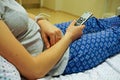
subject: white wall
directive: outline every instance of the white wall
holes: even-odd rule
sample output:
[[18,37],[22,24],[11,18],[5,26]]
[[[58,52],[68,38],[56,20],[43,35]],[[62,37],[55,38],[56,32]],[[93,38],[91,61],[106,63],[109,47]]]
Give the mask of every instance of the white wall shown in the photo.
[[74,15],[78,15],[78,16],[82,14],[82,13],[86,11],[90,11],[95,15],[93,16],[100,17],[101,17],[107,12],[115,11],[116,7],[120,5],[120,0],[43,0],[43,7],[49,8],[54,10],[58,10],[73,14]]
[[104,4],[105,6],[104,0],[63,0],[62,6],[61,10],[65,11],[69,13],[75,14],[76,15],[80,15],[84,12],[86,11],[90,11],[97,17],[103,16],[100,14],[104,13]]
[[107,8],[107,12],[115,12],[117,7],[119,7],[120,5],[120,0],[107,0],[109,4],[108,4]]
[[55,10],[56,6],[56,0],[41,0],[43,1],[43,5],[41,6],[48,8]]

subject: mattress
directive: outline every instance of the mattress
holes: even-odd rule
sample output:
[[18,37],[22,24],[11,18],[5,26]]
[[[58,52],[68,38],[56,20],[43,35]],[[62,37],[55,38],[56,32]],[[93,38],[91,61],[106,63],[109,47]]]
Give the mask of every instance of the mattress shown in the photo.
[[83,72],[76,73],[68,75],[62,76],[64,75],[61,75],[58,77],[47,76],[43,78],[37,80],[120,80],[120,53],[118,54],[113,57],[109,58],[104,62],[98,66],[90,70]]

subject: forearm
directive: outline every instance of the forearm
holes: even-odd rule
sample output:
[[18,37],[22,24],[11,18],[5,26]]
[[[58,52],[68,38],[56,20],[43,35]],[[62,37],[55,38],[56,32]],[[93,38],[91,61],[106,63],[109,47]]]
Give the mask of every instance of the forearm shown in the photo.
[[35,23],[37,23],[41,26],[40,27],[44,26],[53,25],[45,18],[43,18],[44,16],[37,20],[37,21],[35,19],[36,16],[34,14],[28,13],[28,15],[31,19],[35,20],[37,22]]
[[[65,51],[68,47],[69,44],[67,43],[69,42],[68,39],[71,40],[69,38],[65,39],[65,38],[69,36],[64,36],[64,37],[61,41],[60,40],[58,44],[57,42],[57,44],[53,46],[49,49],[45,51],[41,54],[39,55],[41,56],[37,56],[37,60],[39,64],[42,63],[47,63],[42,65],[44,66],[41,68],[46,68],[44,69],[40,69],[42,70],[46,70],[42,72],[47,72],[58,62]],[[37,23],[42,27],[47,26],[49,25],[47,24],[52,25],[49,21],[45,20],[39,20]],[[28,15],[34,19],[35,16],[31,14]],[[48,65],[49,62],[49,67]]]
[[42,70],[43,73],[44,71],[43,76],[49,72],[53,67],[54,65],[55,67],[55,65],[61,58],[68,47],[72,40],[71,40],[69,36],[65,35],[60,41],[50,48],[45,51],[41,54],[39,55],[35,58],[37,63],[39,64],[39,67],[44,68],[40,70]]
[[53,26],[53,24],[52,24],[47,20],[39,20],[37,23],[39,24],[41,28],[46,26],[51,25]]

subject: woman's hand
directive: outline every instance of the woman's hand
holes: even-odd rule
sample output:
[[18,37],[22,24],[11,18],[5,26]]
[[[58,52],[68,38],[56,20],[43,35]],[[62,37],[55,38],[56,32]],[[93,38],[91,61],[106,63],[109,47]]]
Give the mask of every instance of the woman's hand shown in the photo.
[[75,19],[69,26],[66,31],[66,34],[65,35],[69,36],[72,41],[76,40],[77,38],[81,37],[81,36],[83,32],[83,28],[84,30],[85,25],[75,26],[75,21],[76,23]]
[[[53,45],[57,42],[62,38],[62,32],[59,30],[61,29],[59,29],[46,20],[38,20],[37,22],[41,29],[41,35],[46,47],[47,48],[51,47]],[[35,15],[29,13],[29,15],[28,13],[29,17],[33,19],[34,21],[35,19]]]
[[62,32],[59,30],[61,29],[59,29],[50,23],[46,20],[41,20],[39,21],[38,22],[39,26],[40,24],[41,30],[41,35],[43,39],[46,46],[46,48],[48,48],[55,44],[57,42],[62,38]]

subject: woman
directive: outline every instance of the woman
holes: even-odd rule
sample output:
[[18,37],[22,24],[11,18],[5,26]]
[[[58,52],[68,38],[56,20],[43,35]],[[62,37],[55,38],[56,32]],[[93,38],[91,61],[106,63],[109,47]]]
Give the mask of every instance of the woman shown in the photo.
[[[95,19],[97,18],[92,18],[88,20],[89,21],[85,24],[86,26],[84,30],[84,25],[78,26],[74,26],[75,22],[74,20],[70,25],[67,22],[67,26],[61,27],[60,25],[56,25],[57,27],[54,26],[42,17],[40,17],[36,19],[32,16],[27,14],[25,10],[17,3],[13,0],[0,0],[0,66],[0,77],[1,79],[5,79],[20,80],[20,74],[27,79],[35,79],[43,77],[46,75],[50,75],[54,76],[62,74],[69,74],[87,70],[92,68],[96,66],[102,62],[107,58],[119,52],[120,51],[119,38],[119,34],[115,34],[119,32],[119,29],[118,24],[111,23],[106,19],[105,21],[101,20],[99,20],[100,24],[91,24],[95,21],[99,21]],[[115,21],[119,22],[119,17],[115,17]],[[64,34],[63,38],[62,36],[62,31]],[[85,35],[82,35],[82,29],[83,30],[83,34]],[[70,26],[67,28],[68,24]],[[104,25],[101,24],[104,23]],[[109,23],[111,24],[106,24]],[[115,27],[110,27],[113,26]]]

